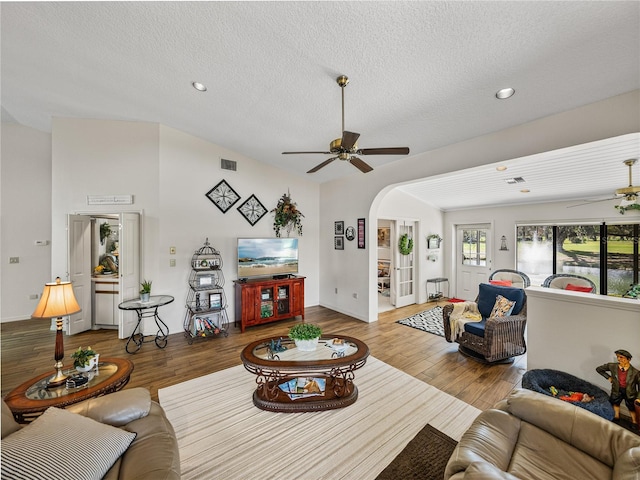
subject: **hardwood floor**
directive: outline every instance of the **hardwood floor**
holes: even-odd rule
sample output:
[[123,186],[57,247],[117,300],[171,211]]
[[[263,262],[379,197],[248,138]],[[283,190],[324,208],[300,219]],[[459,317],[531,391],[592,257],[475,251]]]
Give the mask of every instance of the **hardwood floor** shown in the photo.
[[[379,321],[369,324],[323,307],[312,307],[305,309],[305,321],[319,324],[326,334],[341,334],[356,337],[368,344],[371,355],[441,390],[482,410],[489,408],[521,384],[521,379],[526,369],[526,356],[516,357],[514,364],[487,366],[467,358],[457,352],[457,344],[451,344],[441,337],[395,323],[396,321],[435,306],[431,303],[410,306],[381,313]],[[289,327],[300,320],[292,319],[247,329],[244,334],[231,323],[229,337],[197,339],[190,346],[182,333],[171,334],[166,349],[158,349],[153,342],[144,344],[137,354],[130,355],[125,352],[125,340],[119,340],[115,330],[87,331],[65,339],[65,366],[71,366],[70,354],[80,346],[91,346],[104,357],[122,357],[131,359],[135,366],[127,388],[140,386],[148,388],[156,401],[158,389],[240,364],[240,353],[245,344],[263,337],[286,335]],[[50,331],[48,321],[27,320],[1,324],[1,393],[3,397],[11,390],[23,382],[53,367],[54,342],[55,332]]]

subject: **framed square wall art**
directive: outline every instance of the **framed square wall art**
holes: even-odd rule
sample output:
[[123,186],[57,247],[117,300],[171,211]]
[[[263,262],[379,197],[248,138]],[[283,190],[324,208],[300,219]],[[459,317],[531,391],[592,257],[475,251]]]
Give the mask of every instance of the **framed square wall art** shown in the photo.
[[238,207],[238,210],[242,215],[252,226],[256,224],[267,212],[267,210],[264,206],[253,193],[243,204]]
[[337,221],[335,222],[334,223],[334,235],[344,235],[344,221]]
[[342,236],[335,236],[334,239],[334,249],[339,250],[344,250],[344,237]]
[[357,221],[357,236],[358,238],[357,243],[357,248],[362,249],[366,248],[365,239],[365,232],[366,234],[365,225],[365,218],[359,218]]
[[239,201],[240,197],[225,180],[221,180],[221,181],[204,195],[225,214],[235,203]]

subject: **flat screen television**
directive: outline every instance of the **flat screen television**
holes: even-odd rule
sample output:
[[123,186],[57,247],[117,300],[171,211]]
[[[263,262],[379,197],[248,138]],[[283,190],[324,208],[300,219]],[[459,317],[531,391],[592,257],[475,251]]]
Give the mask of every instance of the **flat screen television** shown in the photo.
[[298,273],[298,238],[238,238],[238,278],[262,277],[269,276],[276,277],[289,275]]

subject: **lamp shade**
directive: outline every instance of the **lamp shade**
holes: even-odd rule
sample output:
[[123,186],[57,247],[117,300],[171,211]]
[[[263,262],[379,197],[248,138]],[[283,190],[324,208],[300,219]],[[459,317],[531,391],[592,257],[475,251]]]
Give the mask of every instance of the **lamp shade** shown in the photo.
[[79,312],[81,309],[75,297],[71,282],[61,282],[59,276],[54,283],[46,283],[39,303],[32,315],[32,318],[50,318],[66,316]]

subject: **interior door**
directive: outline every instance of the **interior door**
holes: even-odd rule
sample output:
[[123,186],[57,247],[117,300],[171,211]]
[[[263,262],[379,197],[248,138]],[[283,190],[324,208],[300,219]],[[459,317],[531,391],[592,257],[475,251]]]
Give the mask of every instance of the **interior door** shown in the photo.
[[[120,232],[119,239],[120,243],[119,248],[119,268],[120,280],[119,299],[118,303],[139,297],[140,277],[140,215],[137,213],[120,213],[119,226]],[[118,309],[118,334],[120,339],[127,338],[130,336],[137,323],[137,314],[133,311],[126,311]]]
[[391,231],[391,245],[393,276],[391,295],[391,303],[397,307],[397,308],[416,303],[416,281],[415,248],[409,255],[404,255],[399,252],[398,243],[402,235],[407,234],[409,238],[414,239],[415,244],[415,222],[397,221],[393,221]]
[[490,224],[478,224],[474,225],[458,225],[456,231],[456,255],[455,259],[456,269],[456,297],[469,301],[475,301],[479,290],[479,283],[487,283],[491,270],[491,265],[492,237]]
[[69,317],[66,331],[69,336],[90,329],[92,325],[92,317],[91,252],[91,217],[82,215],[68,215],[67,222],[69,273],[69,279],[72,283],[75,296],[81,308],[80,312]]

